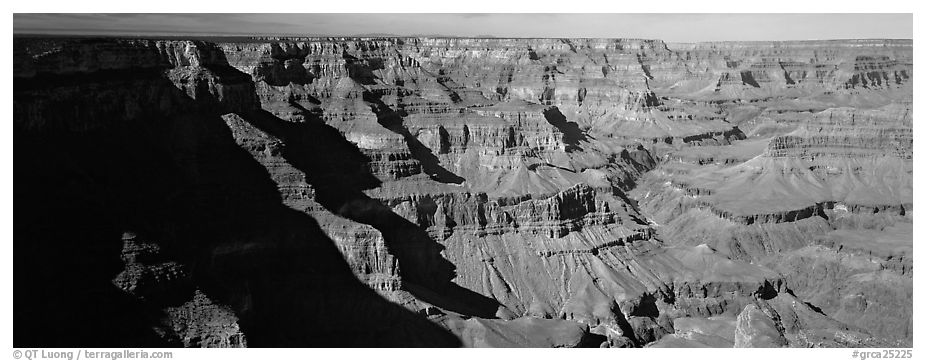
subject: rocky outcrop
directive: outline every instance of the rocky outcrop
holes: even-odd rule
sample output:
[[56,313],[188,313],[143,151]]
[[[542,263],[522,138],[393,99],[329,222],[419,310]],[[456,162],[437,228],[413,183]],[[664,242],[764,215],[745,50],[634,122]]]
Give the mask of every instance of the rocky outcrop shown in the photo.
[[[677,50],[684,59],[726,70],[727,80],[719,91],[729,91],[731,95],[741,92],[747,87],[761,89],[772,88],[774,92],[787,88],[823,88],[836,89],[850,87],[860,83],[846,83],[854,77],[862,78],[867,71],[889,74],[893,84],[902,84],[908,80],[909,70],[912,59],[908,50],[910,45],[909,40],[853,40],[833,41],[772,42],[738,42],[683,44],[668,44],[669,48]],[[705,73],[709,74],[713,69],[709,66]],[[884,87],[892,86],[883,82]]]
[[[907,301],[911,296],[908,286],[913,279],[901,269],[888,266],[891,258],[900,258],[896,254],[888,258],[875,256],[824,245],[813,245],[769,258],[768,262],[779,262],[779,270],[788,275],[789,283],[796,295],[818,307],[826,314],[846,324],[865,329],[874,336],[889,339],[899,340],[901,344],[908,344],[911,331],[911,324],[906,315],[913,311]],[[830,239],[838,237],[839,233],[828,236]],[[876,238],[874,244],[885,242]]]
[[[190,347],[309,346],[637,347],[650,345],[785,346],[886,344],[907,334],[882,322],[869,333],[840,324],[854,316],[870,321],[886,309],[877,299],[847,293],[824,303],[832,320],[795,297],[820,298],[810,290],[816,282],[792,276],[793,257],[771,264],[771,257],[815,246],[835,249],[846,257],[869,257],[889,279],[904,281],[912,271],[912,257],[899,238],[883,239],[876,249],[856,241],[851,232],[881,232],[909,220],[912,209],[912,124],[908,103],[882,104],[910,89],[909,42],[756,43],[669,45],[655,40],[599,39],[273,38],[221,43],[141,40],[18,40],[14,52],[14,124],[18,162],[16,201],[18,241],[16,275],[35,274],[44,288],[76,297],[52,297],[17,275],[17,304],[36,304],[21,316],[36,320],[16,343],[33,344],[64,315],[91,308],[57,333],[86,335],[59,344],[71,347],[93,339],[141,345],[159,344]],[[848,289],[872,290],[874,273],[845,274]],[[132,319],[118,334],[93,326],[92,320]],[[774,138],[746,138],[764,127],[774,127]],[[46,204],[60,206],[60,214],[47,215]],[[113,305],[111,313],[94,306],[99,301]],[[778,113],[769,103],[785,103]],[[841,342],[829,336],[837,328]]]
[[[358,281],[336,244],[311,216],[288,206],[309,205],[304,197],[313,194],[304,182],[287,188],[285,204],[276,183],[250,151],[270,157],[288,149],[256,133],[246,132],[224,114],[233,111],[250,119],[256,111],[256,96],[251,78],[209,57],[194,61],[182,54],[200,54],[188,47],[161,55],[152,42],[104,41],[112,47],[134,46],[139,54],[162,60],[163,68],[119,69],[108,65],[76,75],[42,72],[17,78],[14,130],[17,134],[18,173],[16,198],[33,199],[36,203],[18,202],[17,215],[24,221],[16,236],[34,241],[17,249],[24,262],[17,263],[17,289],[26,290],[16,303],[36,305],[22,313],[36,322],[20,331],[16,343],[65,345],[214,346],[409,345],[455,346],[460,342],[444,329],[386,299]],[[66,211],[50,216],[43,205],[54,199]],[[97,48],[78,41],[62,45],[67,51]],[[50,297],[39,289],[70,294],[71,298]],[[119,237],[126,229],[140,236],[123,241]],[[329,325],[318,329],[306,328],[307,324]],[[355,254],[367,254],[369,248],[359,247]],[[247,96],[230,95],[244,88]],[[63,273],[60,267],[83,270]],[[388,274],[390,267],[375,268]]]
[[[253,109],[257,106],[253,85],[246,76],[229,70],[224,53],[213,44],[189,41],[99,41],[67,42],[52,50],[39,54],[19,53],[20,72],[14,72],[17,95],[30,98],[30,102],[17,102],[14,108],[15,126],[35,131],[85,131],[99,127],[111,126],[110,121],[164,118],[197,111],[206,111],[220,114]],[[49,113],[44,109],[58,109]]]
[[861,157],[890,156],[906,159],[912,159],[912,121],[909,108],[895,107],[873,111],[861,111],[849,108],[830,109],[817,113],[803,126],[791,133],[773,138],[769,143],[766,154],[771,157],[798,157],[805,158],[828,157]]
[[[666,160],[637,182],[639,186],[630,193],[666,243],[694,246],[703,243],[730,257],[764,264],[784,274],[793,293],[833,319],[815,326],[806,321],[782,333],[791,347],[909,343],[906,323],[893,318],[898,314],[907,314],[908,295],[904,291],[890,292],[896,313],[878,311],[887,300],[861,302],[862,294],[883,293],[871,280],[878,279],[903,291],[911,269],[907,252],[913,238],[903,230],[910,224],[912,124],[906,50],[903,42],[876,43],[862,41],[839,44],[832,42],[808,43],[693,45],[689,56],[720,63],[714,54],[727,54],[728,70],[714,86],[712,96],[677,83],[674,91],[657,93],[692,99],[692,105],[710,99],[734,98],[749,105],[714,100],[750,138],[729,146],[670,149],[660,158]],[[676,333],[665,340],[666,345],[724,345],[724,341],[702,333]],[[819,64],[813,73],[800,70],[809,61]],[[816,310],[803,307],[803,317],[818,318]],[[768,59],[777,51],[778,68]],[[841,289],[859,293],[842,297]]]
[[126,232],[123,236],[123,242],[122,259],[127,267],[112,281],[115,285],[126,292],[141,297],[157,297],[158,293],[169,292],[173,289],[185,288],[184,281],[189,281],[183,266],[176,262],[166,261],[160,253],[160,247],[156,242],[141,240],[133,232]]
[[778,325],[780,323],[779,316],[773,311],[766,312],[752,303],[744,308],[737,318],[734,346],[740,348],[744,347],[749,348],[771,348],[787,346],[787,341],[784,336],[783,332]]
[[233,310],[226,306],[215,305],[206,295],[197,291],[191,300],[178,307],[174,307],[167,310],[173,330],[178,336],[183,347],[233,348],[247,347],[246,337],[241,331]]

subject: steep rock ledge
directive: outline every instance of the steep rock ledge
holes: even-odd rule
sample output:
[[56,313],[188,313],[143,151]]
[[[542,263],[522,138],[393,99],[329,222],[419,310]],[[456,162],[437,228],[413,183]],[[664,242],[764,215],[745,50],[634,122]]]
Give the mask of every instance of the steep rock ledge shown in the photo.
[[[868,256],[892,280],[912,273],[908,253],[861,247],[854,237],[832,231],[882,231],[907,221],[913,203],[906,196],[912,120],[899,106],[882,104],[910,88],[909,42],[856,42],[810,43],[700,45],[675,49],[659,41],[628,39],[326,39],[304,38],[222,43],[141,40],[65,41],[14,47],[14,130],[17,135],[17,199],[17,219],[17,244],[17,274],[37,275],[42,289],[17,276],[17,304],[37,304],[17,317],[42,320],[16,342],[31,344],[60,319],[75,320],[58,331],[72,342],[111,340],[138,345],[231,346],[645,346],[680,333],[679,320],[744,317],[743,335],[756,323],[745,318],[762,311],[790,346],[888,344],[835,321],[789,295],[812,297],[807,282],[785,268],[746,263],[813,245],[838,248],[841,255]],[[794,100],[804,133],[783,117],[769,156],[710,165],[677,165],[665,159],[693,148],[708,155],[744,143],[738,110]],[[830,193],[796,182],[801,202],[766,204],[717,185],[732,176],[742,189],[776,190],[782,180],[828,177]],[[848,294],[844,301],[826,303],[839,320],[876,317],[885,310],[875,300]],[[892,179],[884,188],[839,187],[852,177]],[[845,284],[860,290],[871,289],[874,274],[862,273]],[[90,320],[131,319],[119,330],[102,330]],[[907,337],[884,323],[873,329],[880,337]],[[899,151],[893,157],[857,156],[890,146]],[[861,105],[884,110],[802,111]],[[668,177],[654,182],[639,177],[655,168]],[[117,242],[127,229],[149,241]],[[745,179],[757,174],[772,174],[759,188]],[[653,198],[625,193],[635,187],[657,193]],[[61,205],[62,215],[45,213],[45,204]],[[831,159],[849,160],[828,168]],[[724,342],[736,344],[732,330]]]

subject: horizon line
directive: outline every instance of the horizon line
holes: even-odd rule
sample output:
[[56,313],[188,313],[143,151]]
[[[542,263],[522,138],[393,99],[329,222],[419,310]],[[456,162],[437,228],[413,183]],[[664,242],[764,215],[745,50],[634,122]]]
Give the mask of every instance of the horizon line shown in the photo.
[[475,36],[465,36],[434,34],[416,34],[410,35],[388,34],[316,34],[282,33],[197,33],[179,31],[173,32],[160,30],[149,34],[133,33],[129,32],[105,33],[56,32],[52,30],[45,32],[30,29],[25,31],[14,30],[13,36],[57,36],[61,37],[132,38],[144,39],[160,37],[195,37],[234,38],[238,37],[255,38],[267,37],[321,39],[328,38],[384,39],[393,38],[420,38],[443,39],[497,39],[501,40],[510,39],[591,39],[660,41],[667,44],[729,43],[746,43],[750,42],[761,43],[788,42],[838,41],[865,40],[913,41],[912,38],[867,37],[861,38],[821,38],[770,40],[714,40],[692,41],[668,41],[657,38],[625,37],[585,37],[565,36],[561,37],[531,36],[520,37],[516,36],[497,36],[488,34]]

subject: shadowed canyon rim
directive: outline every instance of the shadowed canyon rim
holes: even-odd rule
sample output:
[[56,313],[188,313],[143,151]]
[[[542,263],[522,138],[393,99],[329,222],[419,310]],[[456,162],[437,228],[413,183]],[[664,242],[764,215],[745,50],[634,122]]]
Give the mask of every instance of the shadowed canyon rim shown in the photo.
[[14,36],[14,347],[814,347],[912,347],[912,40],[674,43],[636,39],[374,38],[213,38],[208,41]]

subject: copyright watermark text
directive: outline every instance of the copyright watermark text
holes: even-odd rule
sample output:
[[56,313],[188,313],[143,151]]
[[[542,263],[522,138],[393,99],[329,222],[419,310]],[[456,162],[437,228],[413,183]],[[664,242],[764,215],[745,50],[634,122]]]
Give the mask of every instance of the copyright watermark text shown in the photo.
[[169,359],[173,358],[173,353],[169,351],[162,351],[126,350],[107,351],[85,350],[81,349],[77,350],[55,349],[50,350],[42,349],[17,349],[13,351],[13,358],[17,360],[23,359],[28,360],[68,360],[70,361],[83,359],[88,360],[110,360],[133,359]]

